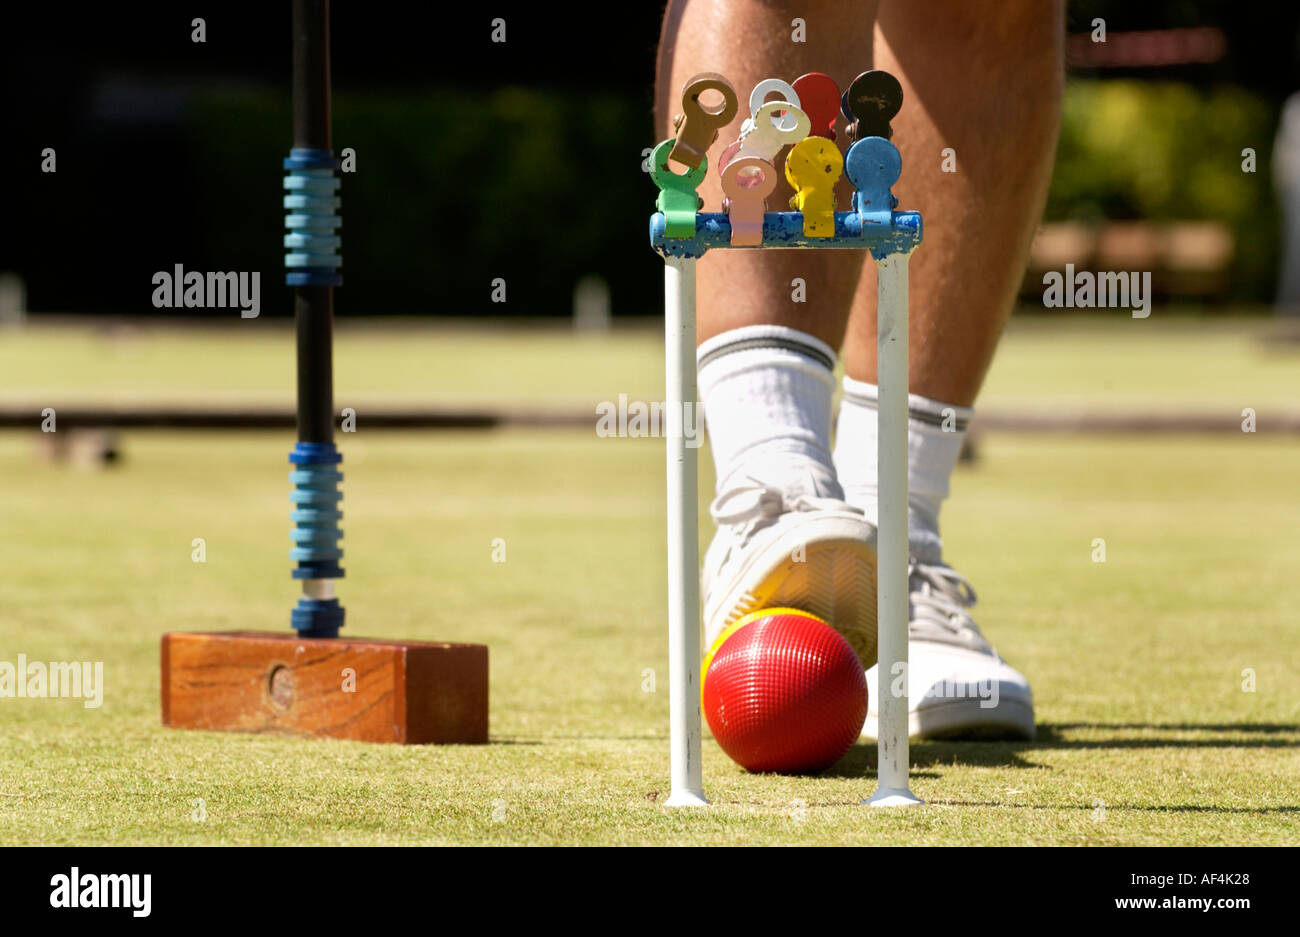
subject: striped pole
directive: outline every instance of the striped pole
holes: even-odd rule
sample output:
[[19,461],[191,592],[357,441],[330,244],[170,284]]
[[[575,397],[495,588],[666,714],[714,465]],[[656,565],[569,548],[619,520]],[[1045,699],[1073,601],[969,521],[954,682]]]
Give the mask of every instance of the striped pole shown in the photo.
[[340,456],[334,444],[332,358],[333,288],[341,284],[337,163],[332,150],[330,119],[329,0],[293,0],[293,148],[285,161],[286,283],[293,287],[297,346],[297,444],[289,455],[293,528],[290,558],[296,563],[292,576],[302,581],[302,595],[291,616],[291,625],[304,637],[337,637],[345,613],[334,594],[334,580],[343,577],[340,522]]

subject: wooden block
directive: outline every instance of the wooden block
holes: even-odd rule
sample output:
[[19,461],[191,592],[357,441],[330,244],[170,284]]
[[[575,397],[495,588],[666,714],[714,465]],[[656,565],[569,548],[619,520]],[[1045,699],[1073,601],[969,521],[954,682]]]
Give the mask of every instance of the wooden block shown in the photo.
[[164,725],[181,728],[297,735],[407,744],[488,742],[488,649],[484,645],[341,638],[302,638],[292,633],[220,632],[164,634],[161,645],[162,718]]

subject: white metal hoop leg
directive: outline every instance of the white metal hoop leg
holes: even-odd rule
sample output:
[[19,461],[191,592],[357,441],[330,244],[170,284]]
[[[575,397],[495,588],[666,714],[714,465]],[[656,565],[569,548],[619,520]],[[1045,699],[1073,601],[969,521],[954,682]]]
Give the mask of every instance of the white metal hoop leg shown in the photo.
[[687,444],[685,421],[688,405],[693,415],[697,404],[696,353],[696,259],[665,258],[665,334],[668,587],[671,791],[666,806],[700,806],[709,804],[703,793],[701,757],[699,575],[698,513],[698,449]]
[[905,806],[923,803],[909,789],[908,684],[908,453],[908,254],[896,253],[876,262],[878,277],[877,322],[878,444],[878,661],[877,702],[878,718],[878,784],[875,793],[865,802],[873,806]]

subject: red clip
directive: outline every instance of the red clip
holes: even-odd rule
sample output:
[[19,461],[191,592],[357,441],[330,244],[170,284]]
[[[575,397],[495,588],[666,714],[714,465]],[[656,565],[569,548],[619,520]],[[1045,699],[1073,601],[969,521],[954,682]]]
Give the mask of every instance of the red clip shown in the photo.
[[812,125],[810,135],[832,140],[836,138],[834,124],[841,107],[841,93],[835,81],[825,73],[811,72],[801,76],[794,81],[792,86],[798,96],[801,108],[810,118]]

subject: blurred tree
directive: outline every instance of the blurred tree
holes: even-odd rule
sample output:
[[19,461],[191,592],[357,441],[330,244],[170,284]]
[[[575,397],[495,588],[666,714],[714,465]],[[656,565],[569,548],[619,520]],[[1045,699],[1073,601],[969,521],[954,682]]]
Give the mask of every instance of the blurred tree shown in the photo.
[[[1276,110],[1259,95],[1237,87],[1223,86],[1202,90],[1175,82],[1100,81],[1076,79],[1067,84],[1057,158],[1045,219],[1096,222],[1107,219],[1218,220],[1230,227],[1237,245],[1231,292],[1235,298],[1261,301],[1271,297],[1276,280],[1278,213],[1268,164],[1276,125]],[[1256,151],[1256,171],[1243,173],[1242,149]]]
[[[543,89],[509,87],[477,93],[444,89],[383,94],[338,94],[335,103],[335,149],[354,148],[358,171],[342,175],[344,287],[338,299],[343,314],[570,315],[573,286],[584,273],[599,273],[612,283],[615,310],[645,314],[655,310],[639,304],[656,275],[644,231],[656,191],[639,167],[648,117],[625,97],[598,90],[581,97]],[[187,126],[196,177],[206,182],[194,192],[205,220],[201,253],[205,263],[279,273],[282,264],[279,160],[288,147],[288,101],[272,92],[202,93],[188,110]],[[507,279],[507,303],[490,302],[490,281],[498,276]]]

